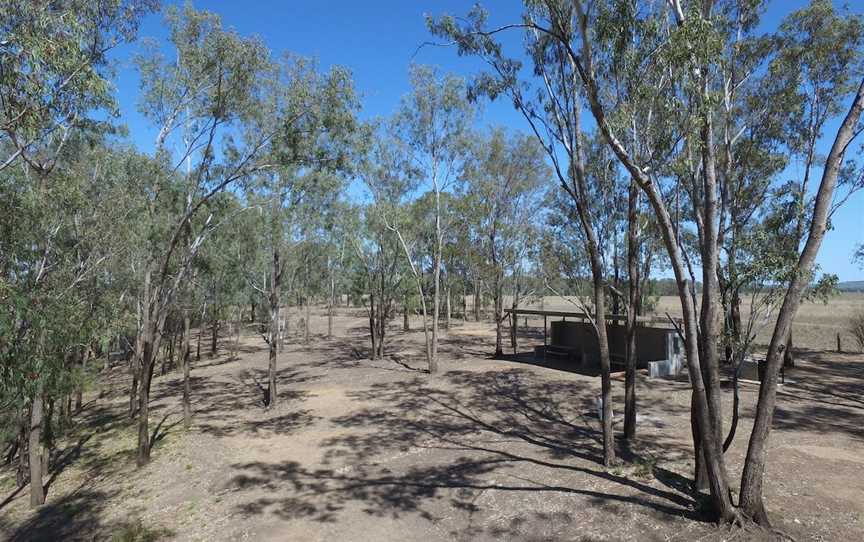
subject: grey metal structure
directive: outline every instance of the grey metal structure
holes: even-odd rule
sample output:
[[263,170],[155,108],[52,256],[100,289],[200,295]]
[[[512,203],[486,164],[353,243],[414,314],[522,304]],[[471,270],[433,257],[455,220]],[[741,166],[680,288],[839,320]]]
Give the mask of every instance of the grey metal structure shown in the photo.
[[[544,360],[547,355],[564,357],[581,368],[594,369],[599,368],[599,347],[591,320],[584,312],[525,309],[504,309],[513,323],[519,315],[543,316],[543,348],[537,347],[535,355],[542,355]],[[650,317],[638,317],[636,330],[637,366],[647,370],[650,377],[677,376],[685,367],[682,338],[679,333],[680,323],[670,318]],[[614,365],[623,365],[626,358],[626,332],[623,323],[626,317],[622,315],[608,315],[607,331],[611,358]]]

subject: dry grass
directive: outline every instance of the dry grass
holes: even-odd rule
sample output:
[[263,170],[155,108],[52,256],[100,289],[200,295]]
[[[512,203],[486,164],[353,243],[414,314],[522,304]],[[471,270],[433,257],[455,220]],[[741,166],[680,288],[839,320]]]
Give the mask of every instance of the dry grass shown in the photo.
[[[840,333],[842,349],[846,352],[853,352],[859,348],[851,329],[851,320],[854,314],[864,312],[864,293],[846,292],[831,298],[827,303],[817,302],[806,302],[801,305],[793,324],[793,340],[796,348],[824,351],[835,351],[837,344],[837,333]],[[655,309],[655,314],[661,316],[668,312],[672,317],[682,315],[678,296],[661,296]],[[548,296],[543,299],[542,307],[548,310],[578,311],[579,309],[570,299],[556,296]],[[773,331],[774,317],[759,322],[756,326],[758,330],[756,342],[758,346],[766,347]],[[742,306],[742,317],[746,319],[750,309],[750,298],[744,298]],[[522,308],[541,308],[541,303],[537,301],[529,304],[523,304]],[[504,305],[509,306],[509,299]]]
[[[820,301],[803,303],[799,309],[793,324],[793,342],[796,347],[814,350],[836,350],[837,343],[836,336],[840,333],[843,351],[851,351],[858,348],[850,328],[850,319],[855,313],[864,311],[864,293],[844,293],[831,298],[826,304]],[[673,315],[680,315],[680,307],[677,296],[665,296],[660,298],[657,309],[660,314],[666,311]],[[767,346],[773,331],[774,318],[761,322],[756,326],[759,330],[756,341],[758,345]],[[746,317],[750,309],[750,299],[744,298],[742,305],[742,317]]]

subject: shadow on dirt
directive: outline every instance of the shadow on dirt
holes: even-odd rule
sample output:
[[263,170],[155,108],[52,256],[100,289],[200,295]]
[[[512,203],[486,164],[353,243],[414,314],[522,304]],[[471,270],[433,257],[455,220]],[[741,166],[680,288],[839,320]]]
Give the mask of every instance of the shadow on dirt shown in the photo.
[[[523,368],[492,372],[452,371],[436,377],[412,377],[403,381],[374,384],[368,390],[349,392],[350,399],[365,405],[348,415],[331,419],[331,423],[343,429],[342,434],[322,441],[324,468],[310,468],[296,461],[239,463],[232,466],[238,472],[227,485],[239,491],[264,487],[272,490],[272,495],[241,504],[238,511],[245,515],[272,513],[284,519],[304,518],[326,523],[336,521],[339,512],[351,504],[359,504],[368,515],[396,517],[411,512],[434,520],[435,502],[445,501],[471,515],[481,509],[476,497],[487,491],[530,494],[539,492],[579,495],[593,503],[636,506],[663,520],[679,518],[701,519],[682,481],[666,475],[666,482],[633,478],[603,468],[600,426],[592,415],[593,393],[587,381],[537,381]],[[660,449],[667,451],[676,444],[655,438],[630,453],[636,459]],[[560,483],[560,478],[573,477],[574,485]],[[582,485],[576,481],[588,479],[591,483]],[[434,385],[446,383],[446,390]]]

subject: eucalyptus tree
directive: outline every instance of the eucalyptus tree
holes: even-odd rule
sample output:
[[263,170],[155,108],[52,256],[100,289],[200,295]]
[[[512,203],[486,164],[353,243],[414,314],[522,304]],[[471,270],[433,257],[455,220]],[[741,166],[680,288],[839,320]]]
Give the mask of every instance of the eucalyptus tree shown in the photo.
[[[858,15],[837,12],[829,1],[814,1],[808,6],[794,12],[781,23],[773,43],[777,51],[768,69],[767,81],[776,97],[771,103],[782,112],[779,129],[783,131],[783,149],[795,163],[800,174],[784,183],[782,195],[790,204],[792,229],[784,228],[785,236],[777,236],[777,243],[784,248],[787,255],[779,272],[781,282],[786,283],[795,269],[797,255],[803,243],[814,200],[813,187],[814,178],[824,158],[817,149],[825,134],[826,123],[842,114],[846,105],[846,99],[857,83],[856,75],[861,73],[861,50],[864,43],[864,19]],[[829,216],[856,191],[862,187],[861,175],[851,161],[840,174],[837,194],[829,212]],[[784,364],[790,366],[794,363],[792,332],[784,348]]]
[[471,211],[465,217],[473,243],[481,250],[484,274],[491,285],[496,329],[495,356],[503,356],[503,336],[502,327],[505,317],[503,310],[505,283],[508,277],[514,277],[517,268],[525,257],[525,250],[529,245],[529,231],[536,229],[541,219],[543,193],[551,173],[545,163],[543,149],[534,137],[517,134],[509,135],[501,128],[494,128],[488,136],[476,139],[464,173],[465,186],[464,191],[465,207]]
[[45,500],[42,478],[50,463],[56,412],[63,423],[72,412],[71,397],[80,391],[83,381],[83,365],[90,345],[99,335],[98,327],[110,313],[103,294],[108,278],[104,272],[105,262],[116,256],[121,247],[115,240],[113,225],[126,219],[123,179],[127,154],[105,147],[101,138],[89,139],[78,134],[71,137],[51,172],[35,171],[25,160],[4,170],[0,175],[0,192],[4,210],[0,222],[0,299],[0,333],[4,338],[0,347],[0,409],[14,411],[20,424],[17,449],[20,467],[18,480],[23,486],[28,470],[31,483],[31,506],[41,505]]
[[[856,134],[864,97],[864,80],[853,98],[856,78],[860,76],[857,50],[847,55],[841,47],[828,65],[847,75],[848,85],[832,84],[825,92],[844,103],[851,98],[853,102],[836,133],[805,228],[809,231],[803,250],[797,251],[773,334],[742,480],[740,508],[733,507],[722,447],[718,359],[717,352],[719,300],[718,280],[721,198],[718,177],[718,150],[715,138],[717,110],[728,84],[742,80],[722,78],[724,51],[737,47],[741,36],[754,30],[758,4],[724,4],[715,13],[713,1],[691,6],[673,0],[668,7],[650,6],[646,16],[658,22],[673,21],[665,30],[663,44],[644,57],[646,80],[653,83],[652,73],[668,76],[663,86],[666,103],[676,104],[671,113],[685,113],[683,121],[672,124],[679,140],[668,151],[681,156],[684,170],[664,172],[657,160],[666,153],[640,154],[625,132],[613,123],[610,102],[611,75],[602,70],[602,52],[595,33],[611,3],[584,4],[577,2],[549,2],[539,6],[531,2],[522,23],[498,29],[486,29],[484,14],[477,10],[461,29],[449,18],[437,26],[438,31],[456,37],[463,51],[501,57],[494,35],[507,28],[524,28],[529,35],[541,35],[558,43],[588,101],[589,108],[604,139],[648,199],[661,231],[677,284],[684,317],[685,352],[693,391],[694,442],[698,457],[704,457],[713,507],[722,521],[731,522],[743,515],[767,524],[761,493],[768,434],[773,413],[779,367],[792,319],[805,286],[811,281],[814,260],[825,231],[838,178],[847,178],[842,171],[843,155]],[[674,178],[689,194],[703,285],[698,318],[697,313],[694,266],[681,246],[679,233],[661,189],[663,175]],[[840,19],[828,17],[804,33],[818,29],[836,30]],[[830,2],[817,2],[813,4],[831,12]]]
[[342,189],[341,179],[331,173],[348,170],[356,144],[357,126],[355,116],[358,104],[350,74],[343,68],[335,67],[325,74],[319,73],[316,65],[306,59],[288,56],[272,70],[264,85],[262,93],[264,105],[248,128],[251,134],[273,131],[274,135],[263,151],[274,167],[250,178],[247,184],[247,195],[250,205],[257,206],[263,218],[268,258],[266,279],[261,281],[253,277],[249,279],[254,289],[266,297],[270,313],[269,333],[264,337],[269,347],[268,386],[265,397],[265,405],[274,407],[278,399],[276,373],[280,335],[280,305],[284,272],[297,272],[297,265],[289,266],[285,258],[287,250],[297,243],[301,204],[307,204],[307,213],[323,212],[315,207],[315,202],[330,199]]
[[392,209],[384,210],[379,207],[391,205],[386,201],[375,201],[363,207],[360,225],[349,240],[358,265],[354,283],[355,291],[362,300],[369,320],[371,347],[371,360],[385,358],[388,325],[395,315],[396,305],[400,296],[406,288],[406,266],[400,239],[404,239],[402,230],[396,230],[391,224],[399,218],[394,216],[401,209]]
[[[611,465],[616,461],[612,428],[612,401],[609,348],[606,325],[606,299],[602,249],[598,235],[597,209],[592,206],[590,192],[606,180],[602,177],[589,176],[586,170],[584,137],[581,118],[583,94],[571,82],[578,76],[575,63],[569,58],[567,44],[575,39],[576,31],[572,25],[558,29],[562,39],[554,39],[539,30],[532,21],[521,26],[528,28],[525,36],[526,50],[532,63],[534,79],[520,77],[522,62],[506,56],[492,33],[484,29],[486,14],[478,5],[469,15],[469,20],[460,27],[453,17],[445,17],[438,21],[430,20],[429,25],[433,33],[454,39],[461,53],[481,56],[490,67],[490,71],[479,74],[470,90],[473,97],[487,96],[494,99],[501,95],[508,97],[527,122],[551,162],[557,183],[571,197],[590,261],[593,286],[593,315],[588,315],[598,341],[601,372],[604,464]],[[545,8],[531,3],[525,16],[526,22],[544,14]]]
[[[339,205],[339,198],[346,181],[341,177],[330,172],[321,170],[308,173],[312,177],[311,188],[303,201],[294,211],[295,216],[293,237],[295,262],[292,274],[295,278],[293,287],[299,305],[304,309],[303,344],[309,344],[311,335],[311,306],[315,298],[328,298],[332,283],[335,289],[335,278],[330,273],[334,271],[329,260],[331,245],[343,241],[329,236],[333,233],[334,222],[340,218],[335,215],[343,210]],[[328,321],[332,326],[332,313]]]
[[355,208],[348,202],[342,199],[338,199],[331,202],[325,211],[321,228],[321,242],[319,248],[324,260],[324,275],[326,282],[322,290],[326,300],[327,320],[327,338],[333,338],[334,309],[337,304],[337,296],[341,296],[347,288],[346,270],[348,269],[351,257],[351,233],[357,225],[358,219]]
[[[218,336],[224,320],[228,325],[228,348],[230,356],[234,357],[242,319],[241,304],[248,296],[250,290],[245,280],[245,273],[248,237],[242,228],[237,228],[240,214],[252,212],[249,208],[245,208],[237,195],[226,191],[212,198],[213,213],[220,217],[220,223],[215,225],[208,243],[203,245],[193,264],[193,273],[198,284],[202,315],[208,315],[210,320],[211,339],[210,352],[211,356],[216,356]],[[188,304],[180,312],[188,312],[192,307]],[[204,327],[205,322],[201,321],[199,326]]]
[[[178,291],[187,279],[191,265],[205,239],[218,222],[209,206],[213,198],[233,183],[265,168],[263,150],[281,126],[255,132],[237,130],[262,110],[257,89],[259,80],[273,69],[267,50],[256,40],[243,38],[232,31],[223,30],[218,16],[186,6],[183,10],[172,7],[165,11],[172,57],[167,58],[155,43],[136,59],[141,81],[140,110],[157,130],[151,163],[139,173],[138,194],[145,210],[141,220],[150,231],[141,249],[143,262],[138,272],[140,313],[136,354],[138,376],[138,439],[137,464],[144,465],[150,459],[149,395],[155,359],[159,351],[167,318]],[[293,119],[285,117],[284,122],[289,125]],[[199,215],[208,217],[193,222]]]
[[434,243],[432,255],[433,262],[431,347],[429,368],[432,373],[437,372],[437,350],[440,306],[440,278],[442,263],[444,232],[442,221],[443,213],[441,195],[457,180],[465,153],[466,136],[474,113],[472,105],[466,99],[464,83],[460,78],[450,75],[440,76],[435,69],[424,66],[412,66],[409,74],[412,90],[402,100],[394,119],[396,132],[404,144],[410,151],[410,157],[423,182],[434,196]]
[[77,131],[95,122],[93,112],[100,110],[116,114],[116,106],[112,92],[109,52],[117,46],[134,39],[142,16],[156,7],[156,0],[77,0],[47,4],[25,0],[5,0],[0,15],[0,137],[0,171],[19,161],[24,161],[35,172],[48,172],[55,166],[63,148]]
[[822,163],[821,177],[813,199],[799,207],[790,270],[783,281],[786,286],[766,357],[766,366],[760,387],[756,413],[741,480],[740,505],[746,515],[765,525],[769,524],[763,501],[763,481],[767,455],[767,444],[776,403],[777,386],[784,348],[788,350],[792,321],[813,279],[815,260],[834,211],[847,200],[848,195],[864,186],[864,170],[852,160],[844,161],[847,151],[861,131],[860,126],[864,105],[864,23],[861,17],[835,11],[830,1],[813,1],[811,5],[790,15],[780,28],[780,52],[774,74],[779,73],[795,58],[802,70],[801,78],[793,78],[794,105],[790,117],[793,123],[802,121],[804,112],[808,121],[795,135],[790,150],[805,154],[805,170],[801,180],[798,201],[802,202],[810,176],[814,151],[809,141],[814,137],[822,138],[826,123],[831,119],[842,119],[832,138],[830,150]]
[[[422,247],[422,230],[429,231],[422,223],[411,222],[409,210],[411,194],[417,190],[422,173],[415,163],[412,150],[407,143],[395,135],[396,128],[392,122],[378,124],[369,128],[374,137],[360,168],[362,180],[371,193],[372,205],[366,209],[366,215],[371,211],[377,215],[379,223],[371,222],[372,225],[381,224],[394,235],[404,256],[415,287],[421,308],[427,366],[430,373],[437,371],[437,362],[434,358],[429,326],[423,263],[424,251],[417,249]],[[388,246],[382,237],[377,243],[382,251]],[[440,217],[436,208],[436,217]],[[360,252],[355,245],[355,251]]]

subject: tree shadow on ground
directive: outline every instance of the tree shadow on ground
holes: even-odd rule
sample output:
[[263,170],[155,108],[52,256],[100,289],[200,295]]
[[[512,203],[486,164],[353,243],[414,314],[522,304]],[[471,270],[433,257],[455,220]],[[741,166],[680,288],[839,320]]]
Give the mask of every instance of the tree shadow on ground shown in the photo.
[[[208,376],[194,376],[190,378],[191,398],[194,425],[199,431],[219,437],[241,434],[257,434],[265,431],[280,432],[293,431],[313,422],[315,418],[309,410],[296,410],[296,406],[311,395],[309,391],[292,389],[292,385],[307,383],[320,378],[291,368],[277,370],[278,394],[277,408],[265,409],[261,383],[267,381],[267,371],[258,369],[246,369],[236,375]],[[182,396],[183,379],[163,383],[152,395],[152,402],[157,403],[163,400]],[[158,410],[157,406],[150,410]]]
[[25,522],[17,526],[9,535],[9,542],[73,540],[97,540],[104,534],[101,519],[104,508],[116,493],[110,493],[79,488],[79,489],[43,506]]
[[[468,513],[474,512],[476,496],[487,491],[525,494],[545,493],[576,496],[590,503],[607,505],[618,504],[648,512],[664,521],[683,517],[702,520],[685,488],[654,480],[641,480],[603,468],[600,424],[590,418],[594,396],[587,381],[537,380],[526,370],[510,369],[496,372],[451,371],[442,375],[375,384],[366,390],[347,393],[350,399],[366,405],[347,415],[331,419],[331,423],[343,430],[340,435],[322,440],[323,460],[317,469],[292,461],[272,463],[252,462],[232,465],[238,472],[227,485],[239,491],[263,487],[271,490],[271,495],[240,504],[238,511],[245,515],[272,513],[283,519],[303,518],[325,523],[336,521],[341,509],[359,504],[367,515],[393,517],[412,512],[428,519],[435,519],[435,502],[445,502]],[[634,458],[679,446],[655,437],[633,451]],[[559,483],[563,475],[573,483]]]
[[820,352],[798,352],[798,362],[788,375],[788,382],[781,387],[774,419],[774,426],[780,429],[811,432],[815,434],[843,433],[858,439],[864,439],[864,427],[860,422],[864,404],[864,362],[851,359],[836,360],[829,363],[820,362]]

